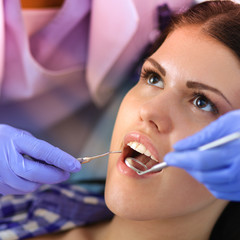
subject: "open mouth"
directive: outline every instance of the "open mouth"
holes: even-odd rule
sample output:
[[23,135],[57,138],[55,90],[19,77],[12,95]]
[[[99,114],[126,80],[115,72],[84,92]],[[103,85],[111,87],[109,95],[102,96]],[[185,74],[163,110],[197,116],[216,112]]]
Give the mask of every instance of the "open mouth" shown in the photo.
[[131,161],[131,165],[135,168],[140,170],[143,171],[151,168],[155,165],[159,163],[157,160],[146,147],[142,144],[138,142],[134,141],[135,142],[129,142],[125,148],[124,151],[124,159],[129,158],[133,158],[137,160],[138,161]]

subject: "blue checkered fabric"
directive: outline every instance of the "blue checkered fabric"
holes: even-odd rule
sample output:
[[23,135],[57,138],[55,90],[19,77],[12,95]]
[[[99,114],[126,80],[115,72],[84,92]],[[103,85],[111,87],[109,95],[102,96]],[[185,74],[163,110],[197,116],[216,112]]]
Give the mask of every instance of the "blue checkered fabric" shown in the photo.
[[0,197],[0,240],[7,240],[24,239],[49,233],[59,232],[73,228],[77,226],[81,226],[111,219],[113,215],[107,208],[104,201],[103,196],[89,193],[78,185],[59,184],[57,185],[43,185],[36,192],[21,196],[4,196]]

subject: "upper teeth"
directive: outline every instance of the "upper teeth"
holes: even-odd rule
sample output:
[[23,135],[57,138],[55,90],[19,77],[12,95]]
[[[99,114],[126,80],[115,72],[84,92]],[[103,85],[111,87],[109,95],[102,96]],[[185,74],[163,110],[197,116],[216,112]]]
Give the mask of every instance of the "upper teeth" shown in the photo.
[[152,156],[150,151],[142,144],[137,142],[129,142],[127,145],[136,151],[147,156],[156,161],[158,160],[153,156]]

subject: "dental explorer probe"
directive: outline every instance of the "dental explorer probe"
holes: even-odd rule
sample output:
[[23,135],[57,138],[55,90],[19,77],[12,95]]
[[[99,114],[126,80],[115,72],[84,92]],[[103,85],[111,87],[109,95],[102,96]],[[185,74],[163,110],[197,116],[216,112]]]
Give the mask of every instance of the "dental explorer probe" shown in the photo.
[[79,160],[81,164],[84,164],[89,162],[93,160],[94,159],[95,159],[106,156],[110,154],[116,153],[120,153],[123,151],[111,151],[101,154],[89,157],[83,157],[77,158],[78,162]]

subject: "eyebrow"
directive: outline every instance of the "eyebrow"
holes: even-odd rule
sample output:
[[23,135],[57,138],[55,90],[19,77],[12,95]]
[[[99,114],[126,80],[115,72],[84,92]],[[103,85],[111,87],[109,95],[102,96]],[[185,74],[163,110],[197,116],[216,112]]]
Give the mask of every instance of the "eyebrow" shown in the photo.
[[190,88],[194,89],[207,90],[211,91],[219,95],[225,99],[230,106],[232,106],[232,105],[229,101],[224,95],[222,92],[215,88],[205,84],[197,82],[191,81],[187,81],[186,84],[187,87]]
[[166,75],[166,71],[157,61],[152,58],[147,58],[145,62],[148,61],[156,68],[157,68],[160,73],[161,71],[161,73],[164,77]]
[[[217,89],[208,85],[201,83],[192,81],[188,81],[187,80],[186,85],[188,88],[204,90],[208,90],[213,92],[219,95],[224,98],[229,105],[232,106],[232,105],[229,100],[225,97],[223,93]],[[166,75],[166,71],[157,61],[152,58],[148,58],[144,61],[146,62],[147,61],[149,62],[164,76]]]
[[[232,105],[229,101],[224,95],[223,93],[216,88],[210,86],[202,83],[191,81],[187,81],[186,84],[187,87],[190,88],[204,90],[208,90],[213,92],[224,98],[231,107]],[[166,76],[166,71],[157,61],[152,58],[147,58],[145,62],[149,62],[156,68],[157,68],[159,72],[161,72],[163,76]]]

